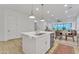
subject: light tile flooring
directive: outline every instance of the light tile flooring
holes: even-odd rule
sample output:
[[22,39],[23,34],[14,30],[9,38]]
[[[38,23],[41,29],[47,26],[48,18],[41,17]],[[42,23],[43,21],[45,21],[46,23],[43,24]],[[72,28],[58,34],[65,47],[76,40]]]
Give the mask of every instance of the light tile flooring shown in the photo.
[[[18,39],[14,39],[7,41],[0,41],[0,53],[3,54],[23,54],[22,47],[22,38],[16,38]],[[74,47],[74,49],[75,53],[79,53],[79,49],[76,43],[76,41],[74,42],[71,40],[66,41],[64,40],[60,40],[56,39],[53,47],[49,50],[48,54],[49,54],[54,51],[56,47],[57,47],[59,43],[63,44]]]

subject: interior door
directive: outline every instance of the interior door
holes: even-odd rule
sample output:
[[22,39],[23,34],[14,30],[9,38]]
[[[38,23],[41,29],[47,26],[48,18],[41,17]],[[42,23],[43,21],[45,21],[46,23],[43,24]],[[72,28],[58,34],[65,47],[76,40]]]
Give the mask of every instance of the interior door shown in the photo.
[[7,35],[6,34],[7,39],[12,39],[16,38],[17,28],[17,17],[15,12],[11,11],[12,12],[8,11],[10,12],[6,13],[6,19],[5,17],[6,21],[6,29],[7,27],[6,31]]

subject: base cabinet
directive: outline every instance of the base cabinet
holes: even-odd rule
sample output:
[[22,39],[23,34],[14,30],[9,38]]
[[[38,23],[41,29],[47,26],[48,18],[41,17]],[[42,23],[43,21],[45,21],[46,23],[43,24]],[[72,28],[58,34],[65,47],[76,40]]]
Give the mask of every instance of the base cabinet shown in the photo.
[[47,52],[50,47],[50,34],[44,34],[43,36],[37,37],[33,37],[25,35],[21,35],[23,36],[23,43],[22,41],[23,45],[23,49],[24,53],[29,54],[43,54]]
[[37,43],[36,48],[37,46],[36,51],[36,52],[42,54],[42,53],[46,53],[50,47],[50,38],[47,34],[47,36],[42,37],[37,40]]

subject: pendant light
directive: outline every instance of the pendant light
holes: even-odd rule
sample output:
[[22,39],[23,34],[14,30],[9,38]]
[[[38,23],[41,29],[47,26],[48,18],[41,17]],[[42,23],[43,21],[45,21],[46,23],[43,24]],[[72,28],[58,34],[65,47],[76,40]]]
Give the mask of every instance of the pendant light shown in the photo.
[[41,9],[42,13],[41,11],[42,16],[41,14],[41,20],[39,20],[43,22],[44,20],[45,22],[43,14],[44,10],[43,12],[44,4],[41,4],[42,10]]
[[31,15],[29,15],[30,20],[31,19],[35,19],[35,17],[33,13],[33,3],[32,6]]

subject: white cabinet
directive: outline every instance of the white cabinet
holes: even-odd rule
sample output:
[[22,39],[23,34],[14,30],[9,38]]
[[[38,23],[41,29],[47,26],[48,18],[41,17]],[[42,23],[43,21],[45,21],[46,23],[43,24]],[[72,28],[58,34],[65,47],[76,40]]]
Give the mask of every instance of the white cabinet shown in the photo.
[[35,38],[24,35],[22,35],[23,37],[22,45],[24,53],[33,54],[31,53],[36,53],[36,42]]
[[23,42],[22,41],[23,47],[23,49],[24,53],[29,54],[43,54],[47,52],[50,47],[50,34],[46,33],[45,34],[38,36],[31,36],[31,33],[30,35],[28,34],[22,34]]
[[41,53],[39,54],[46,53],[50,47],[50,39],[49,35],[45,35],[45,36],[38,38],[36,43],[38,43],[36,45],[37,49],[36,47],[36,52]]

